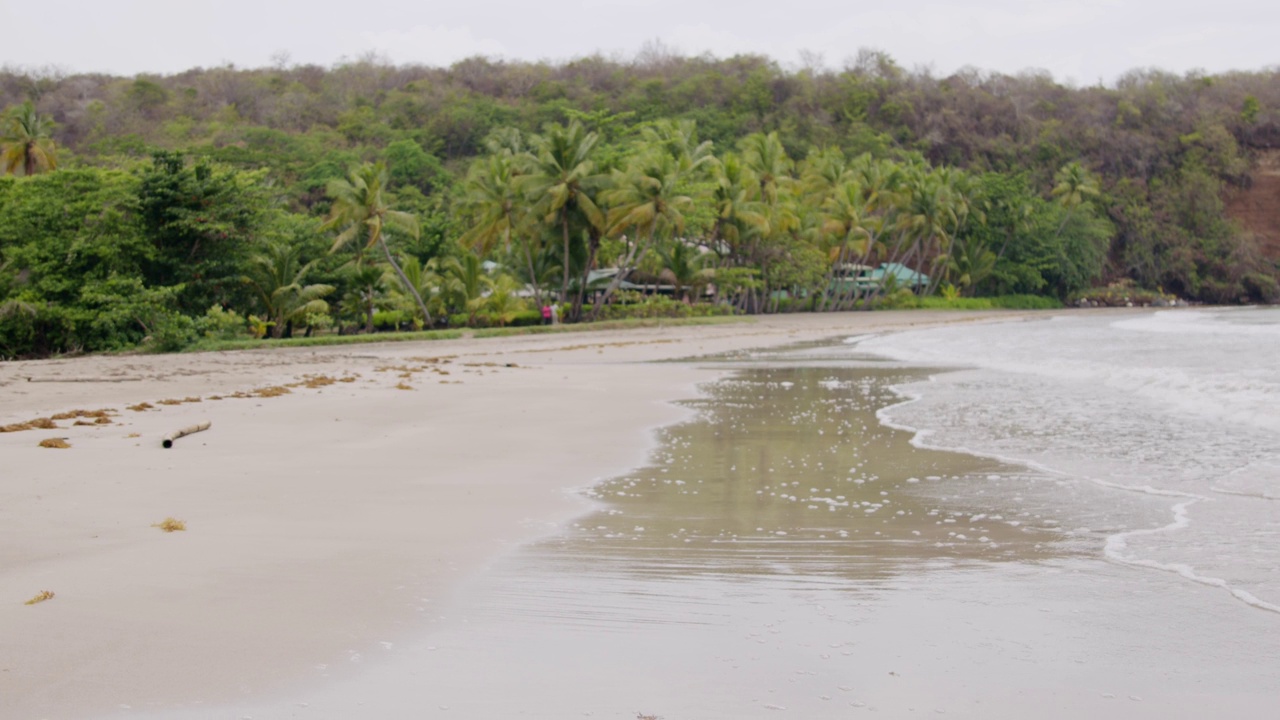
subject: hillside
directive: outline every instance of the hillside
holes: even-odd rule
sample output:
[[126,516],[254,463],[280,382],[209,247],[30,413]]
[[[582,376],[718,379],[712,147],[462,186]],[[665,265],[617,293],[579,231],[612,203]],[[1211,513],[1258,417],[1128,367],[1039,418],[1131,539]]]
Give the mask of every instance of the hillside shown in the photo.
[[1257,240],[1260,251],[1271,261],[1280,260],[1280,149],[1259,150],[1245,181],[1240,186],[1228,188],[1225,198],[1227,216]]

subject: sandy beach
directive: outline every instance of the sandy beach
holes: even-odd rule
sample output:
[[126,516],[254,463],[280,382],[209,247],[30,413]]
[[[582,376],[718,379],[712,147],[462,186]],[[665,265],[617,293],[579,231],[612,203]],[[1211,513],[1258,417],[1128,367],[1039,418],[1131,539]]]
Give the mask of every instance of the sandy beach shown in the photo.
[[[285,688],[316,668],[423,631],[423,615],[447,605],[456,585],[524,541],[544,535],[590,507],[572,491],[644,463],[656,429],[686,414],[670,401],[697,396],[696,386],[718,372],[666,360],[935,324],[1012,319],[1017,313],[909,313],[776,316],[751,323],[467,340],[181,355],[77,358],[0,364],[0,426],[76,411],[110,410],[107,422],[91,417],[56,420],[56,428],[1,433],[0,563],[0,718],[85,718],[126,709],[166,709],[240,701]],[[162,435],[205,419],[213,426],[161,450]],[[170,517],[186,522],[184,532],[165,533],[154,525]],[[67,450],[39,447],[48,438],[65,438]],[[54,598],[32,605],[23,604],[47,589]]]

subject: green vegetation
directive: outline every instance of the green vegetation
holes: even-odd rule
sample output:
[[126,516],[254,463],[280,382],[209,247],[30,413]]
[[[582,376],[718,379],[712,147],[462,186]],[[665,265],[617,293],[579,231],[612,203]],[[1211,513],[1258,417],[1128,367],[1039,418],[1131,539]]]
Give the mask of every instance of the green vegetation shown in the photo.
[[539,333],[540,307],[554,301],[567,321],[714,319],[716,315],[897,307],[1058,307],[1064,302],[1273,302],[1280,298],[1275,251],[1231,221],[1224,196],[1249,189],[1254,158],[1280,142],[1280,75],[1274,71],[1213,76],[1133,71],[1112,87],[1071,88],[1038,74],[1008,76],[966,71],[944,78],[903,70],[881,53],[863,52],[843,69],[787,71],[765,57],[689,58],[650,53],[630,63],[593,57],[557,64],[466,60],[446,69],[386,66],[364,60],[335,67],[216,68],[163,77],[56,76],[0,71],[0,359],[140,347],[167,350],[439,337],[460,326]]

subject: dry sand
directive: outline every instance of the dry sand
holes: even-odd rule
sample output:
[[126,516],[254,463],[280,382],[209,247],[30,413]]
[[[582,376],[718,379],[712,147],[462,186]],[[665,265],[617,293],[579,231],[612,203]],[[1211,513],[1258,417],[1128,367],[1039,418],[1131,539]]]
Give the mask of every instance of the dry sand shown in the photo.
[[[57,420],[57,428],[0,433],[0,718],[91,717],[126,707],[153,708],[243,700],[285,686],[319,665],[423,629],[423,604],[446,601],[455,584],[509,549],[584,511],[585,503],[570,491],[642,463],[654,428],[682,417],[671,401],[690,396],[713,372],[662,360],[947,322],[1005,320],[1021,314],[912,312],[781,316],[739,324],[448,341],[162,356],[97,357],[0,364],[0,426],[70,411],[112,409],[110,425],[87,418]],[[206,419],[213,427],[161,450],[162,435]],[[171,517],[185,521],[186,531],[166,533],[153,525]],[[38,447],[50,438],[64,438],[70,449]],[[23,604],[46,589],[55,597],[34,605]],[[253,391],[284,386],[286,395]],[[154,409],[126,409],[145,401]]]

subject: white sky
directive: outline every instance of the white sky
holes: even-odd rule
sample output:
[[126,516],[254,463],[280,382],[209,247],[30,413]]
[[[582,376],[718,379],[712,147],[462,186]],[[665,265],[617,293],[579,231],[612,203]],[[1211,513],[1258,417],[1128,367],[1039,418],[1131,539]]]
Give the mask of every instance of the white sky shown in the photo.
[[947,3],[925,0],[728,0],[712,3],[689,0],[453,0],[57,0],[0,0],[0,65],[27,67],[55,66],[69,72],[172,73],[199,66],[265,67],[287,52],[289,63],[330,64],[374,50],[395,62],[443,65],[478,54],[509,59],[564,60],[597,52],[630,57],[647,42],[657,40],[684,54],[761,53],[795,67],[804,51],[821,55],[826,65],[837,69],[862,46],[885,50],[903,67],[931,66],[941,76],[964,66],[1011,73],[1030,68],[1047,69],[1059,80],[1086,85],[1112,81],[1127,69],[1153,67],[1180,73],[1190,70],[1254,70],[1280,65],[1280,1],[1243,0],[1139,2],[1134,0],[969,0]]

